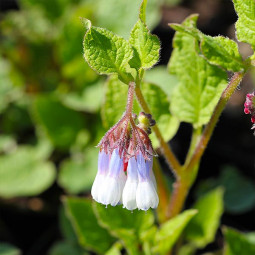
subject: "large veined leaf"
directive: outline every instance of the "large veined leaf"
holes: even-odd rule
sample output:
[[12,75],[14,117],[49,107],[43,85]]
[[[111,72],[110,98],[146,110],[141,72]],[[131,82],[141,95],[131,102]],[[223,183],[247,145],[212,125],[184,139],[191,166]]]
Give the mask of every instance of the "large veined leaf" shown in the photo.
[[255,48],[255,1],[253,0],[233,0],[234,6],[236,11],[238,15],[238,20],[236,23],[236,28],[237,36],[238,40],[251,44],[254,50]]
[[105,227],[111,234],[123,241],[125,247],[130,254],[141,254],[139,245],[141,240],[140,240],[140,234],[148,229],[152,226],[154,221],[154,217],[151,211],[146,212],[135,210],[132,212],[123,209],[122,206],[110,207],[106,208],[102,205],[94,202],[94,210],[96,214],[101,225]]
[[[172,74],[176,74],[180,84],[174,90],[171,100],[171,109],[174,115],[178,117],[182,121],[191,123],[196,127],[202,126],[208,122],[224,88],[225,88],[227,84],[226,73],[216,66],[211,65],[202,57],[197,54],[196,49],[197,40],[183,32],[176,32],[173,45],[175,46],[169,64],[169,69]],[[197,16],[192,16],[183,22],[184,25],[195,26]]]

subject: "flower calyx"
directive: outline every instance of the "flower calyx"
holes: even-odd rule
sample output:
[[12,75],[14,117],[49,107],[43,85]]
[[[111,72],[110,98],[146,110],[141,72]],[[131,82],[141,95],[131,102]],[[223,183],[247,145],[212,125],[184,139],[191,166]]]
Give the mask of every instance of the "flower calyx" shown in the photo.
[[[151,133],[150,128],[151,125],[155,124],[155,122],[150,116],[149,120],[145,113],[140,113],[138,119],[139,124],[136,124],[136,117],[134,114],[130,115],[125,112],[123,116],[105,135],[99,143],[100,151],[111,154],[116,149],[118,149],[120,154],[126,163],[132,157],[136,157],[139,152],[141,153],[146,160],[150,160],[151,157],[156,155],[155,151],[153,150],[151,142],[148,135]],[[145,123],[148,122],[148,125]]]

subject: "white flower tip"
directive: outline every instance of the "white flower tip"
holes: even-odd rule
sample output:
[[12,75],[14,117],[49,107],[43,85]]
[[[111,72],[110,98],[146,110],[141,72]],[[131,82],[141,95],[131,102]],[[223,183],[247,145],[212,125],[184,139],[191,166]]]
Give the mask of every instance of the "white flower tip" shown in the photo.
[[136,198],[136,194],[138,183],[139,182],[133,182],[127,181],[123,191],[122,199],[123,203],[123,207],[127,209],[132,211],[133,210],[137,208]]
[[139,182],[137,189],[136,196],[136,200],[138,209],[146,211],[150,208],[154,208],[153,209],[157,208],[159,201],[159,199],[156,191],[152,182],[150,181],[147,181],[143,182]]
[[109,205],[115,206],[120,202],[122,193],[122,186],[119,181],[114,178],[112,178],[108,176],[104,181],[103,186],[100,187],[99,196],[98,202],[103,204],[106,205],[111,204]]
[[103,181],[103,177],[104,176],[97,174],[92,186],[91,193],[92,197],[95,201],[99,202],[99,197],[100,191]]

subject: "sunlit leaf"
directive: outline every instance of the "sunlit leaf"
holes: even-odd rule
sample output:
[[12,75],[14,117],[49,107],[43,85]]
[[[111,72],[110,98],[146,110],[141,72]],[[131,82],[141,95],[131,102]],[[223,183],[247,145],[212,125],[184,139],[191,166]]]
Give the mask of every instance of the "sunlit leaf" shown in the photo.
[[96,214],[101,225],[105,227],[112,235],[122,240],[126,248],[130,254],[141,254],[139,251],[139,235],[144,231],[148,229],[152,226],[154,221],[154,217],[151,211],[146,212],[135,210],[133,212],[123,209],[121,205],[119,206],[104,208],[106,207],[102,205],[97,203],[93,203],[94,209]]
[[233,0],[234,6],[236,11],[238,15],[238,21],[237,21],[235,26],[236,28],[236,32],[238,40],[244,42],[251,44],[254,50],[255,48],[255,1],[253,0]]
[[156,234],[155,239],[155,246],[152,250],[157,254],[167,254],[167,253],[173,246],[178,239],[184,229],[190,220],[197,214],[197,210],[187,210],[170,220],[161,225],[159,230]]
[[[217,65],[227,70],[232,71],[241,71],[245,69],[245,65],[244,64],[241,56],[238,50],[238,46],[236,42],[226,37],[220,36],[213,37],[206,35],[201,32],[196,28],[196,24],[190,24],[186,22],[186,23],[180,25],[178,24],[173,24],[171,25],[175,30],[180,32],[189,35],[197,40],[199,44],[199,50],[207,60],[212,64]],[[195,21],[196,17],[197,18],[196,14],[189,17]]]
[[84,49],[84,55],[85,59],[90,66],[96,71],[100,74],[118,74],[121,79],[128,82],[129,80],[128,74],[126,73],[128,68],[130,68],[128,62],[132,57],[133,51],[129,43],[123,38],[116,35],[110,31],[106,29],[91,26],[90,20],[83,19],[83,22],[87,22],[88,25],[87,28],[83,43]]
[[[171,73],[177,75],[179,82],[172,95],[171,100],[171,109],[174,115],[182,121],[191,123],[196,127],[202,126],[208,122],[224,88],[227,86],[227,77],[225,72],[216,66],[211,65],[202,57],[197,54],[195,47],[197,43],[196,39],[182,32],[176,32],[173,45],[175,46],[169,64],[169,69]],[[197,16],[192,16],[183,22],[184,25],[195,26]]]

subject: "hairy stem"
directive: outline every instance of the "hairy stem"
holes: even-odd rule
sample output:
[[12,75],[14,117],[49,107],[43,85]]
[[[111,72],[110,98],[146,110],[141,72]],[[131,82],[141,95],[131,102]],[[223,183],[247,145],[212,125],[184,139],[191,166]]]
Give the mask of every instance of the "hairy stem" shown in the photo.
[[[160,144],[160,146],[164,156],[165,157],[168,164],[172,170],[177,179],[179,174],[179,173],[181,170],[181,166],[171,149],[169,145],[165,142],[159,129],[157,125],[156,125],[152,127],[155,134]],[[137,97],[139,103],[144,111],[151,114],[151,112],[144,98],[140,88],[138,84],[137,85],[135,88],[136,97]]]
[[173,185],[173,191],[166,215],[168,219],[172,218],[175,216],[179,214],[182,209],[187,195],[189,190],[189,183],[180,178],[176,180],[176,181]]
[[198,143],[201,136],[202,128],[203,127],[198,127],[200,128],[193,128],[192,136],[190,144],[189,150],[187,154],[185,162],[184,167],[185,168],[189,162],[193,154],[197,144]]
[[134,96],[135,84],[134,82],[130,82],[129,84],[128,93],[127,99],[126,110],[125,114],[131,117],[132,116],[133,100]]

